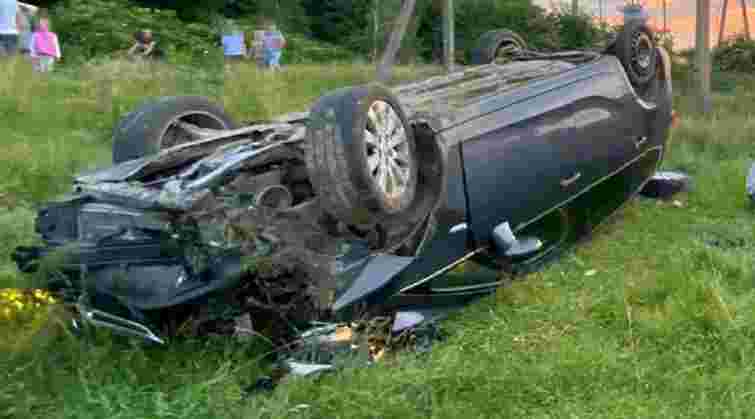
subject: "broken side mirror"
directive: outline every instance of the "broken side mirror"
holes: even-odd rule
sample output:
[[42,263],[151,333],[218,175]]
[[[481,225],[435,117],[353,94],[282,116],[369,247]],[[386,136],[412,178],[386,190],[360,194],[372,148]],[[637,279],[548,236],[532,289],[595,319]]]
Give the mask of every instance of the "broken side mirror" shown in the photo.
[[501,223],[494,229],[492,234],[496,253],[498,256],[515,259],[519,259],[532,256],[544,247],[542,241],[535,237],[527,237],[517,238],[511,229],[508,222]]

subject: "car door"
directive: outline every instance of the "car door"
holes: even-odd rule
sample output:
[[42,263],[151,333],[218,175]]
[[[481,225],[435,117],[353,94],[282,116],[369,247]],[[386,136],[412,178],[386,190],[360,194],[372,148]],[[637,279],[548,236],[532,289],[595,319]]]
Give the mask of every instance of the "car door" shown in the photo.
[[642,134],[647,130],[644,116],[640,105],[636,102],[627,87],[621,71],[600,74],[589,80],[578,82],[579,91],[583,92],[573,103],[573,116],[576,135],[574,142],[575,148],[580,151],[578,170],[586,186],[593,185],[619,170],[628,162],[644,150],[646,143]]
[[570,191],[579,189],[583,182],[578,172],[579,151],[575,146],[576,136],[571,102],[565,98],[561,89],[555,89],[469,122],[458,128],[469,135],[462,143],[462,152],[471,226],[475,239],[482,242],[489,240],[492,230],[499,224],[506,221],[514,228],[540,215],[568,198]]

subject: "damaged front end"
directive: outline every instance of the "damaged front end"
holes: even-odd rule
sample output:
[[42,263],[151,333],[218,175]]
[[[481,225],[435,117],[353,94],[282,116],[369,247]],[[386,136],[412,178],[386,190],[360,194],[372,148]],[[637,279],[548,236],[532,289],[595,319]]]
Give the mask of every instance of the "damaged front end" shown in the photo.
[[43,207],[38,214],[35,228],[45,243],[40,247],[17,247],[13,257],[22,272],[39,271],[48,281],[48,288],[64,295],[77,313],[76,325],[89,324],[158,343],[165,341],[163,335],[185,329],[200,330],[207,325],[225,330],[233,325],[232,319],[242,313],[253,313],[256,330],[272,329],[268,335],[280,340],[309,322],[359,316],[360,303],[385,285],[413,260],[410,242],[424,230],[428,215],[390,232],[373,223],[348,227],[321,211],[303,163],[305,126],[296,122],[249,126],[164,150],[157,154],[77,177],[73,195]]

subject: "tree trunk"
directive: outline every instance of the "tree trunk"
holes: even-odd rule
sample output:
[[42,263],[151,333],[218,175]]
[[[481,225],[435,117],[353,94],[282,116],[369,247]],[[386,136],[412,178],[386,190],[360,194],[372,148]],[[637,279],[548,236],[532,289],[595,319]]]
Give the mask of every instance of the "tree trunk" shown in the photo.
[[396,58],[397,53],[411,17],[414,11],[416,0],[404,0],[400,15],[397,19],[397,23],[392,32],[387,46],[378,65],[377,72],[377,80],[383,83],[387,82],[391,79],[392,73],[392,68]]

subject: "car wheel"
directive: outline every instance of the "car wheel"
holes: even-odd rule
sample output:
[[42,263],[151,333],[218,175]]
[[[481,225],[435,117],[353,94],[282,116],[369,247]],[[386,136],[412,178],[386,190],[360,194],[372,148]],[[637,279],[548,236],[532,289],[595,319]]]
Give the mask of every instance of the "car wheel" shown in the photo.
[[656,48],[653,33],[646,25],[640,22],[630,22],[624,26],[623,30],[618,35],[614,48],[617,57],[622,64],[630,81],[635,88],[642,89],[646,87],[656,76],[657,59]]
[[471,64],[476,65],[481,65],[496,62],[506,62],[511,60],[511,58],[527,48],[526,42],[517,34],[508,30],[493,30],[485,33],[479,38],[476,46],[472,52]]
[[118,163],[146,156],[167,148],[191,141],[194,139],[176,125],[179,121],[195,125],[199,128],[223,130],[237,127],[233,121],[220,106],[214,104],[204,97],[190,96],[180,96],[178,97],[164,97],[152,102],[146,103],[124,117],[116,126],[113,131],[113,162]]
[[418,159],[413,131],[397,99],[383,86],[376,84],[366,86],[342,89],[319,99],[311,109],[308,130],[310,145],[307,149],[306,160],[311,182],[325,211],[344,223],[356,225],[385,221],[389,218],[403,216],[414,201],[418,185]]

